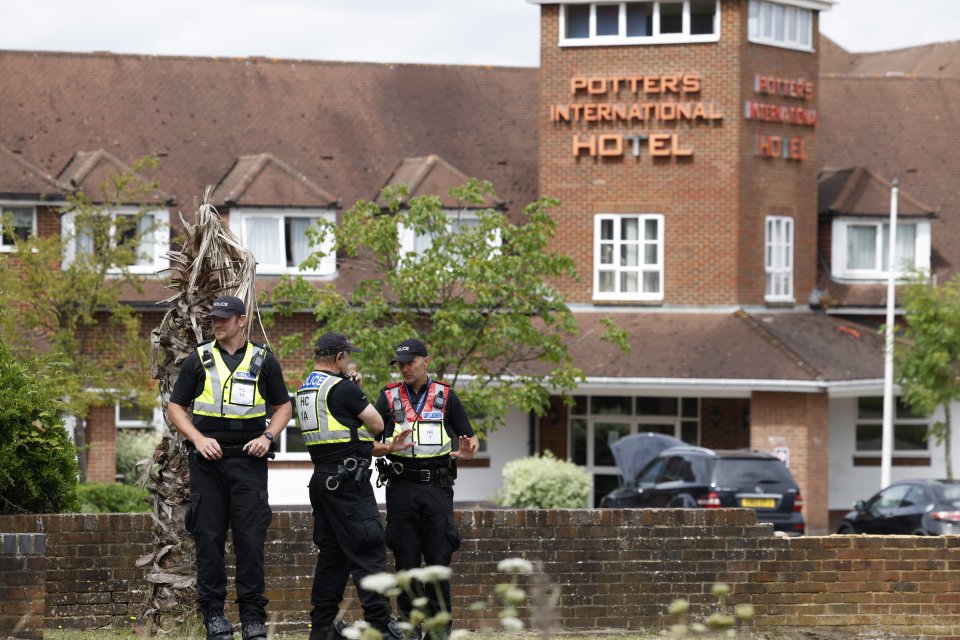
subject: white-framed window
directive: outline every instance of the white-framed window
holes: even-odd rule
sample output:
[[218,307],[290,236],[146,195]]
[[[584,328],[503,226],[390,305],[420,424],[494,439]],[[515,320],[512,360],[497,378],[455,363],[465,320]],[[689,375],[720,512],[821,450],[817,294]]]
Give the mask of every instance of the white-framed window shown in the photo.
[[[16,203],[0,203],[0,242],[0,252],[10,252],[16,250],[15,244],[17,240],[25,240],[36,233],[36,210],[35,206]],[[9,225],[5,227],[4,222],[9,220]]]
[[559,31],[559,46],[596,46],[681,43],[690,42],[714,42],[720,39],[720,4],[718,0],[643,0],[622,2],[569,3],[561,5]]
[[766,283],[765,300],[770,301],[794,301],[793,274],[794,224],[793,217],[767,216],[765,222],[765,265]]
[[699,398],[607,396],[573,396],[574,404],[569,411],[569,458],[592,474],[594,487],[593,500],[595,506],[605,494],[619,486],[620,473],[613,456],[611,445],[624,436],[646,432],[661,433],[679,438],[692,445],[700,444],[700,402]]
[[[887,277],[889,245],[889,223],[878,219],[836,218],[832,225],[832,245],[831,270],[833,277],[840,279],[881,280]],[[905,276],[914,271],[926,271],[930,270],[931,242],[929,220],[898,222],[896,238],[895,267],[897,277]]]
[[[230,227],[244,246],[252,252],[257,262],[257,273],[270,275],[295,274],[321,276],[332,276],[336,271],[335,241],[331,234],[327,233],[322,245],[313,245],[306,232],[309,227],[321,219],[334,223],[337,215],[331,210],[299,209],[236,209],[230,212]],[[305,259],[318,250],[323,250],[326,254],[316,269],[301,270],[300,265]]]
[[[895,402],[893,454],[903,456],[929,456],[930,450],[927,435],[930,420],[926,417],[914,414],[901,398],[894,398]],[[855,449],[857,453],[869,455],[880,455],[882,447],[883,397],[858,397],[858,408],[855,434],[856,442]]]
[[[401,256],[414,255],[423,255],[430,250],[433,245],[435,236],[429,233],[415,233],[414,229],[398,224],[398,236]],[[448,209],[443,211],[448,220],[448,231],[452,233],[473,229],[480,225],[480,219],[476,211],[468,209]],[[492,249],[496,250],[501,245],[501,239],[498,232],[495,237],[491,238],[488,243]]]
[[115,404],[115,426],[118,428],[128,428],[135,429],[156,428],[156,425],[161,423],[162,419],[162,410],[158,407],[143,408],[136,404],[117,401]]
[[663,277],[664,217],[660,214],[597,214],[595,218],[594,245],[594,300],[635,300],[642,301],[663,299]]
[[[126,267],[129,272],[144,275],[153,275],[169,266],[166,254],[170,248],[169,223],[169,212],[164,209],[155,209],[144,212],[134,207],[123,207],[103,214],[110,215],[112,222],[109,233],[110,242],[122,245],[130,243],[136,239],[133,262]],[[77,211],[68,211],[61,219],[62,234],[66,240],[63,265],[65,269],[80,254],[92,254],[97,248],[89,229],[77,229]],[[120,272],[118,268],[110,271]]]
[[788,5],[766,0],[749,0],[748,38],[751,42],[805,51],[813,51],[813,9]]

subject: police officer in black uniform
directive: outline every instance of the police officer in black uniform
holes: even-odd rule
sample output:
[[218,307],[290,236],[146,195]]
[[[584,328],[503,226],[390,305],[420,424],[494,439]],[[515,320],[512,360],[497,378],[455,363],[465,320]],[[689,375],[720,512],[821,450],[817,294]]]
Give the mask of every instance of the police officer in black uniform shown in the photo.
[[[214,301],[211,313],[215,341],[203,343],[183,363],[168,405],[168,415],[172,424],[189,443],[190,499],[185,523],[196,544],[198,606],[202,612],[209,640],[231,640],[234,630],[222,613],[226,596],[225,543],[227,528],[231,528],[236,561],[236,586],[243,640],[266,638],[264,543],[272,515],[267,492],[267,457],[271,444],[291,420],[292,408],[279,362],[266,347],[246,340],[243,332],[247,319],[244,303],[235,296],[221,296]],[[268,430],[266,417],[268,404],[274,409]]]
[[359,385],[363,379],[352,367],[349,354],[360,351],[341,334],[329,332],[320,337],[315,346],[315,368],[297,392],[295,402],[298,423],[316,469],[308,486],[314,519],[313,537],[318,553],[311,598],[311,640],[330,640],[339,634],[335,620],[348,578],[352,575],[364,612],[364,619],[387,638],[403,638],[402,632],[391,618],[388,601],[378,594],[361,588],[360,583],[365,576],[386,571],[386,556],[383,525],[370,481],[371,456],[381,456],[413,446],[406,441],[409,431],[384,444],[373,440],[383,432],[383,420],[367,399]]
[[[423,342],[410,338],[399,345],[391,365],[397,364],[402,380],[386,386],[376,401],[376,410],[384,420],[387,439],[402,430],[410,429],[413,447],[390,453],[378,466],[381,480],[386,482],[387,525],[386,530],[387,545],[393,552],[397,571],[418,568],[421,564],[449,566],[452,555],[460,546],[460,535],[453,518],[453,487],[456,474],[456,460],[472,460],[479,444],[459,398],[448,384],[430,379],[427,369],[431,359]],[[409,597],[405,592],[398,596],[398,606],[407,620],[413,607]],[[429,615],[435,615],[441,608],[433,588],[424,591],[429,601]],[[450,583],[443,580],[440,585],[446,611],[452,610]]]

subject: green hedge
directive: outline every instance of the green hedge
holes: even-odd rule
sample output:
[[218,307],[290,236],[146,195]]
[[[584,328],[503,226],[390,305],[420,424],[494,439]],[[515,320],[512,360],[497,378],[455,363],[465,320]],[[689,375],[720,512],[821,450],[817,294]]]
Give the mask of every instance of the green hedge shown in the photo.
[[587,471],[568,460],[559,460],[548,450],[543,456],[536,455],[507,463],[502,472],[504,483],[497,500],[503,506],[519,508],[588,508],[591,488],[591,477]]
[[79,512],[88,513],[92,512],[105,513],[147,512],[152,508],[147,501],[150,494],[146,489],[126,484],[92,483],[86,483],[79,486],[79,495],[80,505]]
[[40,360],[20,360],[5,342],[0,341],[0,389],[3,397],[0,401],[0,514],[53,513],[73,510],[77,501],[78,468],[75,449],[64,427],[61,400],[63,389],[56,371]]
[[161,439],[161,434],[153,430],[125,430],[118,430],[116,448],[116,468],[117,474],[122,475],[124,484],[135,484],[143,470],[143,466],[137,468],[137,463],[151,458]]

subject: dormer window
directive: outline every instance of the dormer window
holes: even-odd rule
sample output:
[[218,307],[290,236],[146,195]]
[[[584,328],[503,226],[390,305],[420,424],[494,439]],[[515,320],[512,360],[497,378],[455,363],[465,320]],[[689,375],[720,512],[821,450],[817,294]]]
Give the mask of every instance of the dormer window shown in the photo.
[[[170,248],[169,221],[169,211],[162,209],[142,210],[132,207],[121,207],[112,211],[106,211],[99,215],[109,216],[112,222],[103,242],[109,243],[113,249],[129,248],[129,264],[113,266],[108,273],[117,274],[123,269],[130,273],[145,275],[154,275],[169,266],[165,255]],[[77,225],[77,211],[69,211],[62,216],[61,226],[63,236],[66,240],[63,267],[67,267],[81,255],[91,255],[100,250],[100,240],[96,239],[89,225]]]
[[[402,224],[397,227],[401,256],[413,256],[424,255],[432,248],[436,235],[429,233],[416,233],[414,229],[406,227]],[[442,212],[448,219],[447,228],[450,233],[454,234],[474,229],[480,225],[480,218],[476,211],[467,209],[446,209]],[[501,245],[501,239],[498,232],[494,237],[489,238],[487,243],[494,251]]]
[[718,0],[647,0],[628,2],[567,3],[560,7],[560,46],[573,46],[659,44],[694,42],[714,42],[719,40],[720,22],[720,9]]
[[751,42],[805,51],[813,51],[813,9],[765,0],[749,0],[748,38]]
[[[868,280],[881,280],[886,278],[889,252],[889,223],[874,219],[838,218],[833,221],[832,260],[832,276],[839,279]],[[914,271],[928,271],[930,267],[931,243],[929,220],[898,222],[897,229],[895,262],[896,276],[901,279]]]
[[[336,271],[336,258],[332,233],[327,237],[322,245],[313,245],[306,230],[320,219],[335,223],[335,212],[331,210],[299,209],[256,209],[240,208],[230,212],[230,226],[243,245],[253,253],[257,263],[257,273],[263,275],[296,274],[318,276],[333,276]],[[299,267],[310,255],[321,250],[326,254],[316,269],[304,270]]]

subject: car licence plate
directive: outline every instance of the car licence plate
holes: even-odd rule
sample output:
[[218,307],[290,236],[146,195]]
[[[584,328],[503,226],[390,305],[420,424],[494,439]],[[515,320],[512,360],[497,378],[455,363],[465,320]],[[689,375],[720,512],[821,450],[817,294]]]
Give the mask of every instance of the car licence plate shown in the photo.
[[771,498],[741,498],[741,506],[749,508],[774,508],[776,505],[776,500]]

